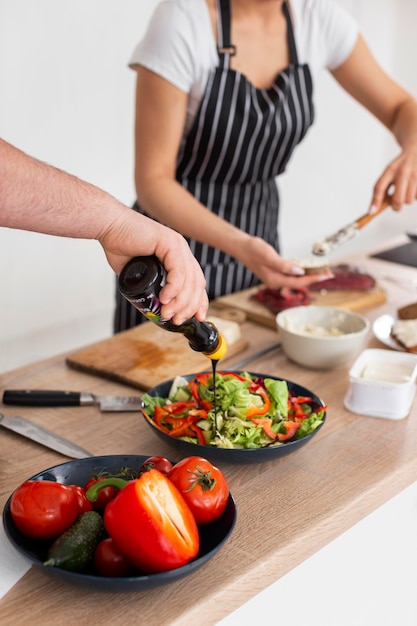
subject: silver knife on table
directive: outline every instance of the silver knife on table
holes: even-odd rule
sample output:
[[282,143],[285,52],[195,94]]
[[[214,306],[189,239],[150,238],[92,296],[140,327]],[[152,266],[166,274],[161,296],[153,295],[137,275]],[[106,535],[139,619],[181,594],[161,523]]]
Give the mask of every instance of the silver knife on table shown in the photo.
[[278,341],[248,356],[241,360],[230,365],[229,368],[235,371],[241,370],[250,362],[262,357],[279,348],[281,348],[281,343],[282,342]]
[[43,407],[74,406],[79,406],[98,405],[102,412],[109,412],[140,411],[142,405],[141,396],[107,396],[95,395],[91,393],[60,390],[49,390],[29,389],[25,390],[17,389],[4,390],[2,400],[4,405],[32,406]]
[[41,444],[70,458],[80,459],[93,456],[91,453],[72,442],[55,433],[33,423],[25,418],[18,416],[6,416],[0,413],[0,425],[14,432]]

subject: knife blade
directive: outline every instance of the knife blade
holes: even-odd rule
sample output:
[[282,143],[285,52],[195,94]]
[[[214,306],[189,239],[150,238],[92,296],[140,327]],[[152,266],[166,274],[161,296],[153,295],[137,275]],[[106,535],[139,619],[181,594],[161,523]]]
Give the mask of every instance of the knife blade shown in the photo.
[[361,229],[377,216],[381,214],[382,211],[391,206],[392,200],[392,196],[386,196],[376,212],[371,214],[367,213],[362,216],[322,241],[313,244],[312,251],[313,255],[320,256],[325,256],[335,248],[343,244],[357,235],[360,229]]
[[55,433],[33,423],[25,418],[18,416],[6,416],[0,413],[0,425],[14,432],[45,446],[70,458],[80,459],[93,456],[91,453],[72,442]]
[[257,359],[281,347],[281,343],[282,342],[278,341],[252,354],[237,362],[236,362],[229,366],[229,369],[236,371],[240,370],[246,365],[252,361]]
[[140,396],[105,396],[95,395],[91,393],[82,392],[51,390],[5,390],[3,394],[3,404],[9,405],[47,407],[70,406],[77,406],[98,405],[102,412],[137,411],[141,410],[142,402]]

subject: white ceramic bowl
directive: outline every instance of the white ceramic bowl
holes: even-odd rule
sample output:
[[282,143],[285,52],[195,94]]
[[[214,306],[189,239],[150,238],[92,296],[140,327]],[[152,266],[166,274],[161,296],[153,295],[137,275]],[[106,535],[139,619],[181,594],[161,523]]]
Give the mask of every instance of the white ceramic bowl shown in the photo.
[[279,313],[275,318],[283,349],[288,358],[305,367],[316,369],[329,369],[349,362],[355,358],[362,348],[370,327],[369,321],[364,317],[356,313],[335,307],[310,305],[290,308]]
[[349,371],[350,385],[344,401],[346,408],[352,412],[368,416],[385,418],[397,420],[405,417],[409,414],[416,391],[417,365],[417,355],[403,352],[381,349],[367,349],[360,354]]

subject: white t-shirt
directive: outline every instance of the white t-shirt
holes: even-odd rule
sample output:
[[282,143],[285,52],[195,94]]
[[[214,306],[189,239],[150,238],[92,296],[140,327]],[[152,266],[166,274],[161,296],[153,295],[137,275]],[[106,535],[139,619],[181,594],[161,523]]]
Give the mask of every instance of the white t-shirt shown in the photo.
[[[162,0],[156,8],[149,24],[146,34],[136,47],[129,62],[129,66],[133,68],[139,64],[156,73],[183,91],[189,94],[186,125],[186,133],[191,126],[204,93],[210,71],[218,65],[218,55],[207,5],[205,0]],[[346,60],[355,45],[358,34],[358,27],[351,16],[330,0],[291,0],[290,4],[299,63],[309,63],[313,82],[320,71],[325,68],[331,70],[336,68]]]

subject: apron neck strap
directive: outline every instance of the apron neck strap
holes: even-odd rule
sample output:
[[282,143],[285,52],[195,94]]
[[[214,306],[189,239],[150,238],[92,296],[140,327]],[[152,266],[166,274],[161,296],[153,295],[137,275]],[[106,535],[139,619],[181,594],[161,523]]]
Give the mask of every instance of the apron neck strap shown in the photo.
[[217,23],[218,33],[218,44],[217,48],[221,67],[226,68],[230,67],[230,57],[236,55],[236,47],[230,43],[231,21],[231,17],[230,4],[229,0],[217,0],[217,9],[218,19]]
[[[218,44],[217,49],[221,67],[226,68],[230,67],[230,58],[236,54],[236,46],[232,45],[230,36],[231,30],[231,19],[230,0],[217,0],[217,13],[219,17],[217,22],[218,36]],[[287,1],[284,1],[282,7],[287,24],[287,41],[289,49],[290,62],[294,64],[298,64],[298,57],[290,12]]]
[[293,26],[289,7],[287,1],[284,1],[282,7],[284,15],[286,19],[287,27],[287,40],[289,51],[290,62],[293,64],[298,64],[298,57],[294,34]]

